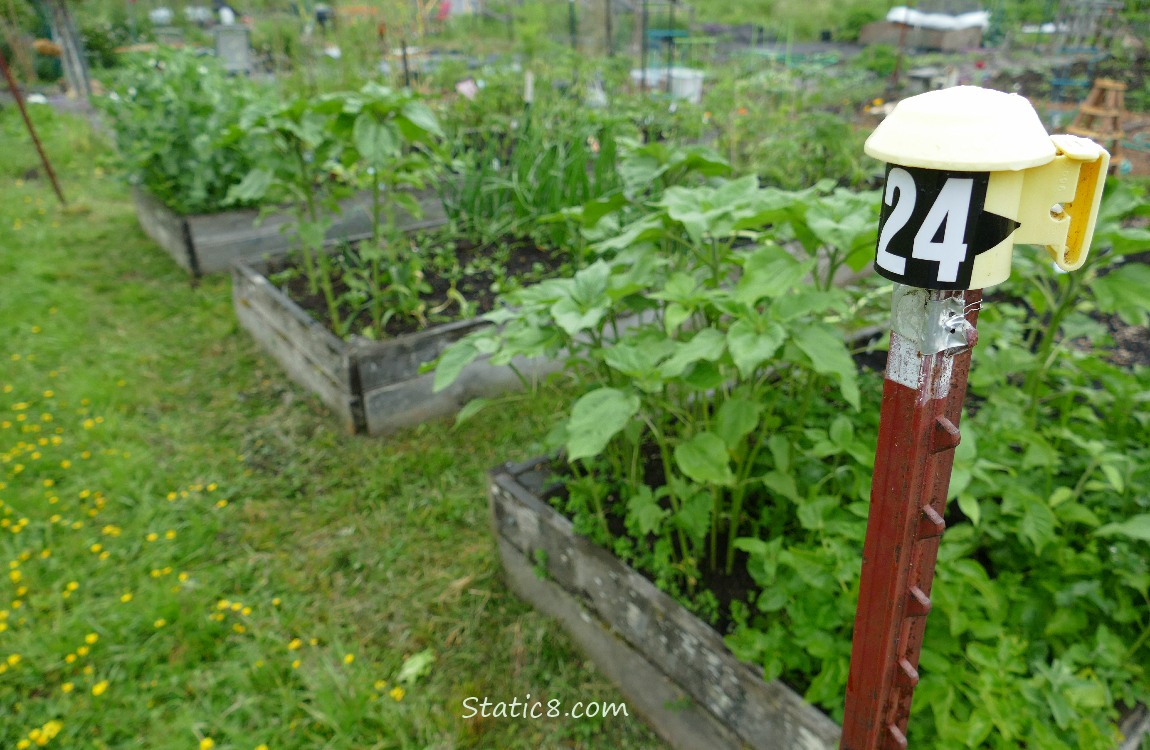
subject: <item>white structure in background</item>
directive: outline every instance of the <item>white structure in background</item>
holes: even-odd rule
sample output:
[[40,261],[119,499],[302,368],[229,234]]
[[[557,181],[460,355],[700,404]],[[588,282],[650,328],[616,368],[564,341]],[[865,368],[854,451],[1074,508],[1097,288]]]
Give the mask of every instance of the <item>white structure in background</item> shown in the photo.
[[952,15],[941,13],[934,13],[922,12],[915,9],[901,6],[890,9],[886,17],[887,22],[903,24],[916,28],[946,31],[978,28],[984,31],[990,26],[990,13],[986,11],[975,11]]
[[172,10],[166,7],[161,6],[148,11],[148,16],[150,21],[153,26],[167,26],[171,25],[174,19],[174,14]]
[[946,51],[959,51],[981,46],[983,32],[990,26],[990,12],[980,10],[953,14],[930,12],[924,12],[904,6],[891,8],[885,19],[865,25],[860,31],[859,42],[865,45],[880,44]]

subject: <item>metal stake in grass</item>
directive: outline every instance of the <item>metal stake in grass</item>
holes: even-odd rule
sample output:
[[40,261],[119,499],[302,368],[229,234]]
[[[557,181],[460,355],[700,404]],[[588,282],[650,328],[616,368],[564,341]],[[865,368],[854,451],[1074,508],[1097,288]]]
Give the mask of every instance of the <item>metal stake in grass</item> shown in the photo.
[[67,203],[63,194],[54,171],[39,139],[25,106],[24,100],[16,84],[8,66],[4,54],[0,50],[0,67],[23,118],[29,133],[54,190],[61,204],[66,207]]

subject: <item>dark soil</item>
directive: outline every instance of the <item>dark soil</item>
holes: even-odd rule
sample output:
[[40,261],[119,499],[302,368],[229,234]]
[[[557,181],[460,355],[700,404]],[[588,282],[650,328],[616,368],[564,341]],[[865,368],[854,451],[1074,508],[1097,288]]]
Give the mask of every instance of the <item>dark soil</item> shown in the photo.
[[[404,256],[422,258],[422,280],[426,286],[419,298],[424,303],[422,317],[395,315],[386,323],[381,337],[392,338],[426,329],[433,326],[480,315],[495,309],[500,294],[508,289],[561,275],[570,267],[570,257],[565,252],[540,246],[531,238],[511,237],[487,243],[439,232],[405,236]],[[272,266],[269,275],[296,304],[329,328],[333,328],[323,294],[312,294],[301,263],[296,257]],[[349,329],[352,334],[360,333],[371,321],[367,314],[344,307],[341,313],[343,317],[355,316]],[[447,294],[453,287],[467,302],[470,308],[462,316],[460,305]],[[342,298],[349,289],[337,272],[334,281],[336,298]],[[337,269],[348,253],[355,252],[353,247],[336,254]]]

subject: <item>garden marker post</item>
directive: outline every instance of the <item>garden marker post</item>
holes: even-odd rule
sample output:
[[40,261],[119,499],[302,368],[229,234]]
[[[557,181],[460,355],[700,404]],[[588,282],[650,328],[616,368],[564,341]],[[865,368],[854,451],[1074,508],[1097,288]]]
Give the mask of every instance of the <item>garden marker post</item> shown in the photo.
[[902,101],[866,141],[865,152],[888,163],[874,269],[894,282],[890,342],[845,706],[841,750],[893,750],[907,747],[906,732],[924,633],[953,462],[983,289],[1009,278],[1013,244],[1043,244],[1059,268],[1069,272],[1083,265],[1089,249],[1110,155],[1093,141],[1071,136],[1048,136],[1030,102],[1017,95],[966,86],[921,94]]

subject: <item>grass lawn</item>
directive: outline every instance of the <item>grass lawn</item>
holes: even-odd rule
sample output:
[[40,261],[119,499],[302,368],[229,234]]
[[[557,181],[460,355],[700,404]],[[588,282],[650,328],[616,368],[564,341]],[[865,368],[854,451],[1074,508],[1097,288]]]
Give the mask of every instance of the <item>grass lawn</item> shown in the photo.
[[108,148],[83,123],[39,106],[32,110],[71,205],[59,207],[13,106],[0,111],[0,313],[4,331],[0,368],[0,747],[289,749],[308,748],[645,748],[661,746],[637,717],[600,719],[463,719],[465,698],[615,702],[623,700],[554,626],[505,590],[488,525],[482,472],[501,461],[529,457],[554,410],[545,396],[456,430],[441,421],[388,440],[354,438],[338,432],[319,402],[293,385],[238,327],[231,306],[229,278],[213,277],[195,285],[137,226],[125,186],[108,170]]

